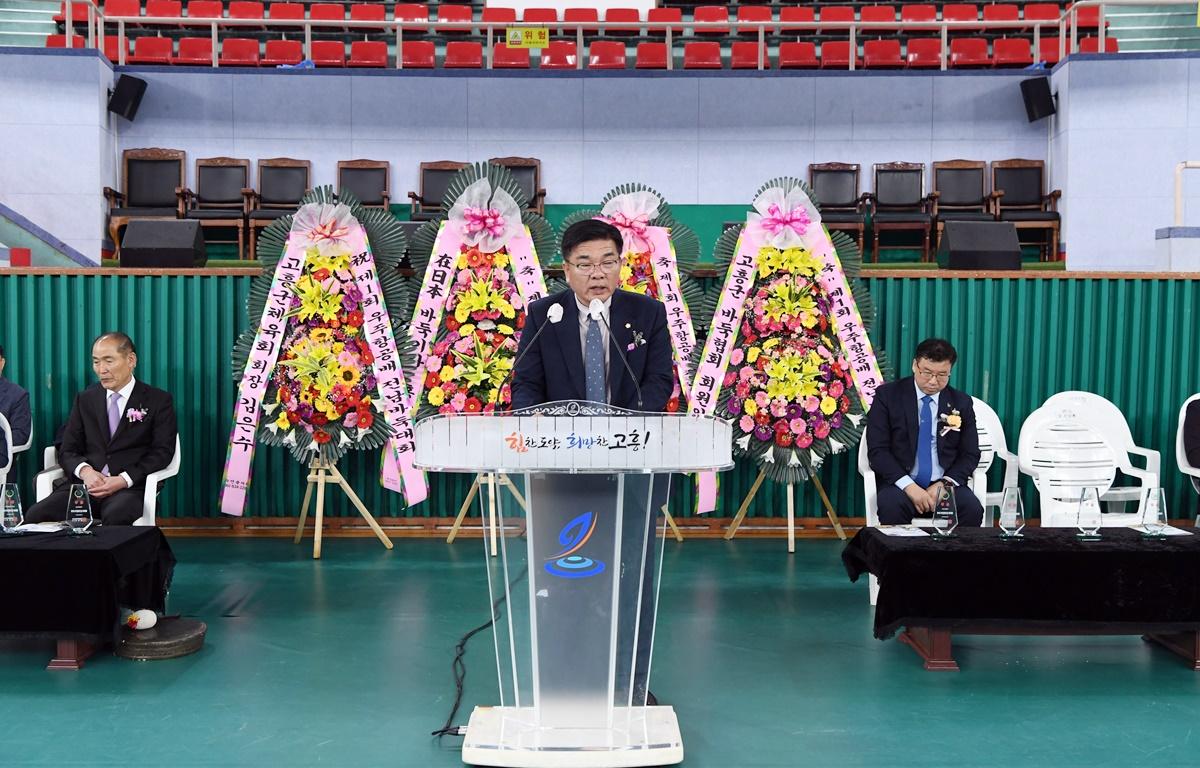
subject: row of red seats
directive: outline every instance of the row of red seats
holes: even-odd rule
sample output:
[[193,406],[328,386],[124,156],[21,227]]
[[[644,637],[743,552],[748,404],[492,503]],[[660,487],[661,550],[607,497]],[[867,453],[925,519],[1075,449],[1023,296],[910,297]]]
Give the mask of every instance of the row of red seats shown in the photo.
[[[961,22],[1056,21],[1062,13],[1057,3],[1033,2],[1022,7],[1012,3],[991,3],[980,8],[972,3],[943,4],[939,20]],[[187,0],[185,17],[182,0],[146,0],[144,15],[140,0],[103,0],[104,16],[141,16],[211,20],[226,17],[222,0]],[[862,6],[858,13],[853,6],[821,6],[819,16],[821,22],[938,22],[938,7],[931,3],[912,4]],[[441,3],[432,17],[428,5],[398,2],[393,9],[393,20],[404,22],[450,21],[464,25],[440,30],[445,33],[467,33],[475,19],[472,5]],[[383,3],[312,3],[306,7],[309,20],[380,22],[387,20]],[[227,18],[253,20],[305,20],[305,5],[297,2],[271,2],[267,8],[257,0],[230,0]],[[771,6],[739,6],[734,21],[750,23],[815,23],[819,18],[813,6],[782,6],[777,18]],[[522,16],[521,21],[546,24],[599,22],[601,16],[595,8],[567,8],[560,19],[556,8],[528,8]],[[730,18],[727,6],[697,6],[693,13],[693,21],[716,23],[723,26],[695,30],[697,35],[722,36],[730,34]],[[606,28],[605,34],[639,34],[641,20],[637,8],[607,8],[603,21],[616,26]],[[647,33],[663,35],[667,27],[684,19],[680,8],[651,8],[646,16]],[[484,7],[477,22],[501,25],[517,21],[515,9]],[[1088,29],[1099,28],[1099,9],[1095,6],[1079,9],[1077,26]],[[87,19],[87,2],[74,2],[73,19],[83,21]],[[738,34],[757,34],[757,27],[739,27]],[[66,0],[56,22],[65,20]],[[683,27],[672,27],[672,34],[683,34]],[[422,27],[404,27],[405,31],[421,31]]]
[[[982,38],[960,38],[949,41],[949,67],[1029,66],[1035,60],[1029,39],[1004,38],[989,42]],[[856,57],[855,66],[869,68],[940,68],[941,42],[938,38],[909,38],[903,51],[900,40],[869,40],[864,42],[862,55]],[[170,37],[139,37],[126,52],[126,64],[212,65],[213,51],[211,38],[181,38],[177,52]],[[303,57],[303,44],[296,40],[269,40],[261,54],[258,40],[231,38],[222,41],[218,57],[219,66],[273,66],[298,63]],[[338,41],[312,41],[312,59],[318,67],[389,67],[388,44],[381,41],[353,41],[347,58],[345,45]],[[850,57],[849,41],[830,41],[818,47],[812,42],[789,42],[780,44],[777,59],[779,69],[814,68],[849,68]],[[683,69],[724,69],[722,45],[716,42],[690,42],[684,45]],[[627,65],[625,43],[617,41],[595,41],[588,46],[588,69],[624,69]],[[442,64],[444,68],[483,68],[483,45],[476,42],[448,42]],[[754,42],[732,42],[728,64],[733,69],[759,69],[760,51],[764,70],[772,67],[769,53]],[[577,47],[575,41],[554,41],[540,53],[541,69],[577,69]],[[432,68],[436,66],[433,41],[409,41],[402,46],[402,63],[405,68]],[[641,43],[636,46],[635,67],[639,69],[667,69],[667,47],[665,43]],[[530,50],[499,44],[493,50],[493,68],[530,68]],[[1038,59],[1054,65],[1059,60],[1058,38],[1041,38]],[[117,37],[105,36],[104,53],[111,61],[120,61]],[[1098,53],[1099,38],[1089,37],[1080,39],[1080,52]],[[64,47],[64,35],[51,35],[47,47]],[[1117,52],[1115,38],[1106,38],[1107,52]],[[76,47],[83,46],[83,39],[75,35]]]

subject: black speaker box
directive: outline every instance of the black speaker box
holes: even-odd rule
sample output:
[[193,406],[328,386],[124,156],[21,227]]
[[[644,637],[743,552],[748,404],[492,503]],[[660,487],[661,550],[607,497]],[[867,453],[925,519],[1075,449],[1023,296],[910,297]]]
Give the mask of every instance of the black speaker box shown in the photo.
[[946,221],[938,252],[938,263],[943,268],[977,270],[1021,270],[1021,252],[1015,227],[1011,222],[966,222]]
[[120,75],[117,80],[111,93],[108,104],[108,110],[123,117],[133,122],[147,87],[147,81],[127,75]]
[[203,266],[206,260],[204,239],[199,220],[133,220],[127,226],[121,243],[120,256],[120,266],[127,267],[189,268]]
[[1056,113],[1056,107],[1050,88],[1048,77],[1031,77],[1021,81],[1020,86],[1027,116],[1029,122],[1034,122]]

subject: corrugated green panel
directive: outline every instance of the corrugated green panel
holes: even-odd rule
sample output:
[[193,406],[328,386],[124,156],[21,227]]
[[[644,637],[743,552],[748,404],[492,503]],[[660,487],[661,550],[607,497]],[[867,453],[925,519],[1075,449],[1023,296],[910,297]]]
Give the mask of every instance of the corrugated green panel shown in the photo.
[[[1021,421],[1050,394],[1069,389],[1091,390],[1108,398],[1125,410],[1137,443],[1160,450],[1172,514],[1193,510],[1196,502],[1176,470],[1173,444],[1179,405],[1200,387],[1200,280],[1045,277],[1029,278],[867,277],[867,282],[879,308],[874,340],[905,372],[915,343],[931,334],[949,337],[961,351],[953,384],[988,401],[998,412],[1014,447]],[[0,342],[8,349],[7,375],[32,391],[36,455],[21,459],[18,476],[28,497],[41,450],[67,415],[73,394],[90,382],[89,341],[102,330],[117,328],[130,332],[139,346],[138,377],[175,394],[184,453],[183,470],[163,494],[162,516],[217,516],[217,499],[235,391],[230,378],[230,349],[244,322],[244,301],[251,279],[237,276],[8,275],[0,278]],[[430,501],[406,511],[402,499],[378,486],[378,453],[352,453],[342,468],[369,508],[381,515],[452,516],[465,494],[469,477],[432,476]],[[304,487],[304,472],[283,449],[258,448],[247,514],[297,516]],[[829,462],[821,477],[839,513],[848,517],[861,515],[861,483],[849,454]],[[722,475],[719,516],[732,516],[754,479],[754,468],[741,467]],[[778,517],[785,514],[784,488],[766,483],[749,511],[753,517]],[[817,493],[808,485],[797,489],[797,514],[823,516]],[[677,483],[672,508],[684,517],[693,504],[690,483]],[[329,498],[331,516],[354,514],[338,492]],[[1032,507],[1036,496],[1029,490],[1025,500]]]

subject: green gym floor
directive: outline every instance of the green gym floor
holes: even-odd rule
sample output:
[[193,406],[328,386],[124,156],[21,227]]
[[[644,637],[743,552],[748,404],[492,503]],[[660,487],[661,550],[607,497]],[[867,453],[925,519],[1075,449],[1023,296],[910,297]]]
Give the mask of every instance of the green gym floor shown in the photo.
[[[790,557],[782,539],[668,541],[652,688],[661,701],[675,706],[683,734],[687,766],[1195,766],[1200,764],[1200,677],[1172,656],[1133,637],[1051,638],[965,637],[955,644],[960,673],[926,673],[909,647],[873,639],[865,583],[851,584],[841,567],[839,541],[800,541]],[[457,766],[460,737],[430,738],[446,717],[454,694],[450,666],[454,641],[488,616],[481,541],[399,540],[389,553],[373,539],[326,539],[323,561],[313,562],[309,540],[172,539],[178,562],[169,609],[208,622],[207,646],[194,656],[168,661],[134,662],[106,655],[95,657],[79,672],[47,672],[48,644],[10,641],[0,646],[0,766]],[[474,705],[496,703],[492,638],[482,633],[470,642],[462,724]]]

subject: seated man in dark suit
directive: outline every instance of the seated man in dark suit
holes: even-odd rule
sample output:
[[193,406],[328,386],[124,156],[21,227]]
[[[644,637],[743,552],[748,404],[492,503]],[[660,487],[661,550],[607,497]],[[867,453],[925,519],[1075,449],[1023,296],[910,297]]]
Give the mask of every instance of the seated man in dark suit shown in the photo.
[[[590,219],[575,223],[562,234],[562,256],[569,289],[531,303],[521,336],[512,387],[512,408],[518,409],[561,400],[592,401],[630,410],[664,413],[673,388],[672,353],[664,304],[648,297],[618,289],[623,242],[621,231],[608,223]],[[623,637],[617,648],[618,668],[626,671],[637,652],[629,691],[617,690],[618,699],[628,696],[635,705],[658,703],[647,689],[651,643],[655,614],[654,576],[656,555],[653,513],[642,520],[646,508],[636,503],[624,504],[623,531],[645,531],[645,552],[641,571],[640,618],[635,651],[631,639]],[[638,602],[638,578],[621,578],[621,604],[633,606]],[[650,506],[657,511],[665,502],[668,485],[664,477],[654,483]],[[599,300],[604,308],[599,318],[590,317],[589,304]],[[578,491],[580,479],[588,476],[573,476],[573,488]],[[632,375],[620,359],[623,351]]]
[[63,434],[59,462],[65,474],[48,497],[30,507],[25,517],[28,522],[47,522],[65,519],[70,484],[81,483],[88,487],[94,517],[105,524],[131,524],[141,516],[146,476],[167,466],[173,457],[177,433],[176,417],[171,394],[136,380],[133,375],[138,359],[132,339],[122,332],[109,332],[97,337],[92,348],[93,369],[99,382],[76,395]]
[[[28,392],[18,385],[3,376],[6,363],[4,348],[0,345],[0,413],[8,422],[11,433],[11,440],[13,447],[23,445],[31,434],[31,416]],[[0,469],[7,464],[9,458],[4,440],[0,437]]]
[[913,376],[887,383],[879,388],[867,416],[868,460],[877,477],[878,516],[881,524],[908,524],[917,515],[926,516],[932,513],[939,492],[944,485],[952,486],[960,524],[974,527],[982,524],[983,509],[978,499],[966,484],[981,460],[972,397],[947,385],[957,356],[954,347],[946,340],[931,338],[918,344],[912,364]]

